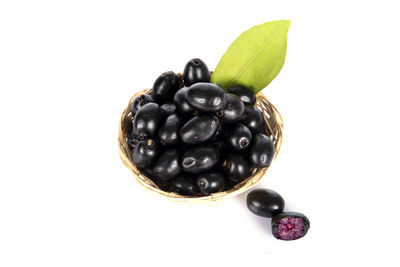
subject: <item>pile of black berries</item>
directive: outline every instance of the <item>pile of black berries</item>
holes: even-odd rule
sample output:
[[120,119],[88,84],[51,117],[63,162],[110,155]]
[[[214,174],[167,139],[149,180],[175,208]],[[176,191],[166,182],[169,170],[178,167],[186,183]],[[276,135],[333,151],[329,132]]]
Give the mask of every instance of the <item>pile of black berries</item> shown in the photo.
[[262,112],[254,108],[256,97],[253,93],[243,86],[234,86],[228,90],[217,84],[210,83],[210,73],[204,62],[197,58],[189,61],[184,69],[182,78],[172,72],[166,72],[157,78],[150,94],[144,94],[137,97],[130,107],[134,117],[128,139],[128,143],[132,151],[131,159],[141,172],[149,178],[163,190],[187,196],[200,196],[228,190],[251,175],[255,168],[268,167],[274,156],[275,150],[273,142],[265,133],[265,123]]

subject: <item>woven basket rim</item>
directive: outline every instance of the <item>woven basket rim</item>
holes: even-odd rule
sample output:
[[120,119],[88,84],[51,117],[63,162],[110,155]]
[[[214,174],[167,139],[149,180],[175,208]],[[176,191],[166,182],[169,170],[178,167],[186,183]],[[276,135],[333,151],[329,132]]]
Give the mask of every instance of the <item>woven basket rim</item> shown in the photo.
[[[156,194],[173,201],[189,203],[208,203],[230,198],[246,191],[253,187],[258,183],[259,183],[267,171],[271,167],[260,168],[256,169],[252,175],[236,185],[231,190],[216,193],[206,196],[184,196],[171,192],[167,192],[162,190],[148,178],[140,172],[136,166],[132,162],[130,158],[130,150],[128,146],[126,137],[123,130],[123,124],[125,120],[132,120],[128,117],[133,115],[130,112],[130,106],[132,102],[138,95],[151,92],[151,89],[146,89],[136,92],[131,98],[127,106],[122,113],[119,123],[119,128],[118,141],[120,157],[125,166],[129,168],[134,175],[137,181],[146,189]],[[272,103],[261,93],[261,92],[256,95],[257,99],[255,107],[262,111],[266,125],[266,130],[274,142],[275,146],[275,151],[274,160],[275,160],[281,148],[283,123],[281,115]]]

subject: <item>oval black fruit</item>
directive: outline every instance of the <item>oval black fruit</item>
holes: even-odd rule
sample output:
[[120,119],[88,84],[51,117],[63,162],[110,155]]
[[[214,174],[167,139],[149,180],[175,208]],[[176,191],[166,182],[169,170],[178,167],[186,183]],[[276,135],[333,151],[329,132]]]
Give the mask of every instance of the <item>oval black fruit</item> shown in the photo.
[[239,182],[243,180],[251,175],[251,167],[247,160],[245,158],[238,154],[228,154],[225,160],[223,161],[222,166],[225,176],[229,179],[235,182]]
[[253,137],[253,141],[250,148],[249,153],[249,160],[251,164],[256,167],[266,167],[270,165],[273,159],[275,152],[275,148],[273,142],[269,137],[264,134],[257,134]]
[[176,107],[174,103],[172,102],[170,103],[166,103],[161,105],[160,108],[164,116],[167,117],[175,113],[176,113]]
[[231,94],[227,94],[227,99],[225,108],[223,110],[222,116],[221,120],[225,123],[233,123],[239,121],[244,112],[245,108],[245,107],[242,101],[236,96]]
[[153,86],[152,93],[155,100],[159,103],[163,103],[172,100],[176,92],[180,87],[180,82],[178,77],[174,72],[170,71],[162,74],[157,78]]
[[196,183],[196,179],[188,174],[181,174],[172,180],[171,183],[170,190],[177,193],[181,195],[190,196],[194,196],[196,195],[200,192]]
[[190,86],[186,92],[186,98],[188,103],[196,110],[207,113],[213,113],[221,110],[225,107],[226,103],[226,99],[227,97],[224,91],[219,85],[210,83],[206,83],[200,82],[202,83],[197,83]]
[[174,98],[174,103],[179,113],[184,114],[184,115],[191,114],[194,112],[194,108],[191,106],[189,104],[186,98],[186,93],[188,89],[188,87],[184,87],[180,89],[179,89],[175,95]]
[[194,58],[187,63],[184,69],[183,76],[185,86],[189,86],[196,83],[201,82],[210,82],[210,73],[208,68],[204,62],[202,60],[198,58]]
[[213,117],[205,115],[197,115],[190,120],[181,128],[180,133],[181,140],[185,143],[191,145],[200,144],[205,143],[211,140],[215,135],[218,129],[219,121],[218,117]]
[[182,160],[182,169],[186,172],[191,173],[195,173],[195,174],[207,171],[211,169],[216,166],[219,160],[220,156],[218,149],[216,147],[208,145],[209,146],[201,146],[193,148],[189,150],[183,155]]
[[252,138],[252,134],[250,130],[247,127],[240,123],[238,123],[234,125],[228,130],[227,129],[226,139],[226,143],[229,149],[233,150],[234,151],[240,151],[244,150],[250,146]]
[[179,132],[181,127],[182,121],[181,117],[177,114],[173,114],[169,116],[168,116],[161,126],[160,127],[158,133],[158,137],[161,143],[167,145],[176,145],[180,140]]
[[143,106],[148,103],[154,102],[153,98],[149,95],[147,94],[143,94],[135,98],[133,102],[130,107],[132,114],[134,114]]
[[225,184],[225,180],[222,174],[217,172],[208,172],[206,173],[200,174],[197,179],[197,184],[201,193],[201,194],[206,195],[222,191],[224,188]]
[[284,199],[276,192],[272,190],[266,189],[256,189],[252,191],[247,195],[247,201],[246,199],[248,209],[255,214],[259,216],[270,218],[282,212],[284,208],[285,204]]
[[262,113],[258,110],[251,107],[245,107],[245,110],[242,116],[241,123],[242,123],[250,129],[253,133],[257,133],[263,130],[265,123]]
[[155,160],[158,156],[161,150],[158,143],[153,139],[149,139],[138,142],[136,146],[132,152],[132,160],[135,165],[139,168],[145,168],[150,166]]
[[139,136],[141,137],[152,136],[152,137],[156,135],[158,128],[162,120],[162,114],[157,103],[148,103],[141,107],[137,112],[134,117],[133,125],[132,130],[132,136]]
[[162,180],[156,177],[155,176],[152,168],[150,167],[148,168],[139,168],[139,171],[144,175],[151,180],[161,189],[165,191],[169,191],[170,189],[170,181],[168,180]]
[[229,92],[239,97],[244,104],[254,106],[254,105],[256,102],[256,95],[249,90],[245,87],[244,86],[236,85],[229,89]]
[[180,164],[180,154],[178,149],[168,149],[163,152],[156,161],[153,166],[153,173],[156,178],[163,180],[169,180],[175,177],[181,173],[182,171]]
[[283,212],[273,217],[271,222],[272,230],[273,235],[278,239],[289,241],[298,239],[306,235],[310,227],[310,222],[308,218],[304,214],[296,212]]

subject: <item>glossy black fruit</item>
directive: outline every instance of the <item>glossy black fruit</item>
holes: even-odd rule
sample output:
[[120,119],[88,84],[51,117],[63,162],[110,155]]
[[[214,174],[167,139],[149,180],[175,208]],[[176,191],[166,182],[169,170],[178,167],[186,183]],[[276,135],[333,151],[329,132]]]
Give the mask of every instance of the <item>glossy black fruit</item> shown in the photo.
[[251,164],[255,167],[266,167],[270,165],[272,161],[275,154],[275,148],[272,140],[267,136],[263,134],[256,134],[253,138],[253,139],[249,152],[249,160]]
[[183,76],[184,74],[184,82],[185,86],[189,86],[196,83],[201,82],[210,82],[210,73],[207,66],[206,65],[203,61],[197,58],[190,60],[186,65],[184,69]]
[[[127,139],[127,141],[129,148],[133,150],[136,146],[140,140],[139,140],[137,136],[129,136]],[[145,138],[141,139],[144,140],[144,139]]]
[[252,191],[247,195],[247,206],[250,211],[259,216],[270,218],[282,212],[284,208],[285,204],[284,199],[276,192],[272,190],[266,189],[256,189]]
[[158,128],[161,123],[162,119],[162,114],[157,103],[148,103],[140,108],[135,115],[134,118],[132,130],[132,137],[145,137],[149,136],[154,137],[157,133]]
[[219,85],[210,83],[205,83],[197,83],[190,86],[186,92],[186,98],[188,103],[196,110],[207,113],[213,113],[221,110],[225,107],[227,99],[226,93],[224,91]]
[[245,107],[245,110],[242,116],[242,118],[240,122],[242,123],[250,129],[253,133],[257,133],[262,131],[264,129],[265,123],[262,113],[258,110],[251,107]]
[[310,222],[308,218],[304,214],[296,212],[283,212],[273,217],[271,222],[272,230],[273,235],[278,239],[289,241],[298,239],[306,235],[310,227]]
[[147,94],[143,94],[135,98],[134,102],[131,104],[130,109],[132,113],[133,114],[134,114],[143,106],[148,103],[154,102],[153,98],[149,95]]
[[173,114],[169,116],[168,116],[161,126],[160,127],[158,133],[158,137],[160,142],[165,145],[174,145],[178,144],[180,140],[180,136],[179,134],[182,123],[182,121],[181,117],[177,114]]
[[182,171],[180,164],[180,154],[178,149],[167,149],[162,153],[154,164],[153,167],[153,172],[155,177],[162,180],[169,180],[175,177],[181,173]]
[[199,193],[199,189],[196,183],[196,179],[189,174],[181,174],[172,180],[171,183],[170,190],[177,193],[181,195],[190,196],[194,196],[198,194]]
[[245,87],[244,86],[236,85],[238,86],[233,86],[233,87],[229,89],[229,92],[237,96],[242,100],[244,104],[254,106],[254,105],[256,102],[256,95]]
[[225,176],[229,179],[235,182],[239,182],[243,180],[251,175],[251,167],[246,158],[238,154],[228,154],[225,160],[223,161],[222,166]]
[[166,117],[167,117],[175,113],[176,113],[176,107],[174,103],[172,102],[170,103],[166,103],[161,105],[160,108],[165,118]]
[[174,72],[170,71],[164,73],[157,78],[153,86],[153,87],[152,91],[154,99],[159,103],[163,103],[165,102],[172,101],[176,92],[180,87],[180,82],[178,77]]
[[200,190],[201,194],[206,195],[222,191],[224,188],[225,184],[225,180],[222,174],[217,172],[206,172],[208,173],[203,173],[198,176],[197,180],[197,184]]
[[169,191],[170,189],[170,181],[168,180],[162,180],[155,177],[154,173],[152,168],[139,168],[139,171],[144,175],[151,180],[161,189],[165,191]]
[[185,143],[191,145],[200,144],[205,143],[211,140],[215,135],[218,129],[219,120],[217,117],[213,117],[205,115],[197,115],[190,120],[181,128],[180,133],[181,140]]
[[229,149],[233,150],[234,151],[240,151],[244,150],[250,146],[252,139],[252,134],[250,130],[247,127],[240,123],[238,123],[229,128],[226,132],[226,139],[225,141]]
[[242,101],[236,96],[231,94],[227,94],[227,100],[226,105],[223,111],[221,119],[224,123],[231,124],[229,123],[234,123],[240,120],[244,112],[245,108],[245,107]]
[[186,93],[188,89],[188,87],[184,87],[180,89],[179,89],[175,95],[174,98],[174,103],[176,107],[178,112],[185,115],[190,114],[191,114],[194,112],[194,108],[191,106],[189,104],[186,98]]
[[161,149],[158,143],[153,139],[148,139],[138,142],[138,143],[132,152],[132,160],[135,165],[140,168],[144,168],[148,167],[153,163],[160,153]]
[[218,149],[216,147],[209,145],[205,146],[201,146],[195,147],[189,150],[183,155],[182,160],[182,167],[185,172],[198,174],[199,173],[207,171],[211,169],[216,166],[219,160],[220,156]]

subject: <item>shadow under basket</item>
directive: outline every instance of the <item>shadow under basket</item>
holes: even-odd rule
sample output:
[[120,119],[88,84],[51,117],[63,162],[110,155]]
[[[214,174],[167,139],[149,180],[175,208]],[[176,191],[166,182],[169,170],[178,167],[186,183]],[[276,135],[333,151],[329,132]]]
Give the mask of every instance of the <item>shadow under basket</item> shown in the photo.
[[[133,120],[133,116],[130,111],[130,107],[135,98],[142,94],[151,94],[151,89],[147,89],[138,92],[131,98],[127,106],[123,112],[121,118],[119,125],[119,136],[118,134],[119,151],[122,162],[129,168],[134,175],[137,181],[145,188],[163,197],[177,202],[196,203],[209,203],[229,198],[242,193],[256,185],[263,177],[269,167],[254,169],[251,176],[239,183],[229,190],[212,194],[207,196],[183,196],[173,192],[162,191],[154,182],[141,173],[131,160],[131,154],[132,152],[127,143],[128,132]],[[274,159],[276,158],[280,150],[282,141],[282,136],[283,122],[280,114],[277,110],[262,93],[258,93],[255,107],[262,112],[266,123],[266,134],[272,139],[275,146],[275,154]]]

